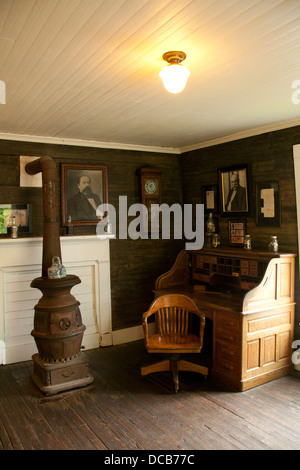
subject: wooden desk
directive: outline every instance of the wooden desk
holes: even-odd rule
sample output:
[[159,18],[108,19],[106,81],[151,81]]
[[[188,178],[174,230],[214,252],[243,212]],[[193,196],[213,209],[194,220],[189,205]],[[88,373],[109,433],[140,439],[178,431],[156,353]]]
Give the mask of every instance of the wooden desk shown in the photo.
[[287,374],[291,371],[292,344],[294,333],[294,313],[295,307],[294,296],[295,254],[290,254],[250,251],[240,249],[222,248],[214,249],[204,248],[197,251],[185,251],[180,252],[172,268],[156,280],[155,291],[156,296],[171,292],[184,293],[192,297],[200,308],[204,309],[207,318],[213,321],[213,348],[212,375],[235,390],[243,391]]

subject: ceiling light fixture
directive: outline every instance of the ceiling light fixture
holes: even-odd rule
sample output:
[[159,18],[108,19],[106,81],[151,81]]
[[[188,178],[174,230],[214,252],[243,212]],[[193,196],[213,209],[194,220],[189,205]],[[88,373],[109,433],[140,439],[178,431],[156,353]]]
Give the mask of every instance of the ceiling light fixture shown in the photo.
[[167,91],[174,94],[181,92],[185,88],[187,80],[190,74],[189,70],[185,67],[180,64],[186,58],[186,54],[181,51],[170,51],[163,54],[162,58],[169,64],[159,72],[159,76],[160,76]]

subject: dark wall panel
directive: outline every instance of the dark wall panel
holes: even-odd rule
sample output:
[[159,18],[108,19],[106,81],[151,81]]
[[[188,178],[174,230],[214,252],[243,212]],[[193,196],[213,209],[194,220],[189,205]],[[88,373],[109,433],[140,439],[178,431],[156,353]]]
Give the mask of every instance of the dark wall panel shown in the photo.
[[[42,236],[42,188],[19,188],[19,155],[37,156],[48,155],[56,161],[59,176],[61,163],[77,163],[106,165],[108,169],[108,202],[114,205],[118,213],[118,203],[120,195],[128,197],[128,207],[132,204],[139,202],[139,180],[135,170],[143,166],[158,166],[162,171],[162,201],[170,205],[174,203],[182,203],[181,169],[178,156],[173,155],[133,151],[129,151],[34,143],[9,141],[0,141],[0,203],[31,203],[33,208],[33,231],[29,236]],[[147,308],[153,297],[152,291],[156,277],[167,270],[171,265],[177,254],[183,248],[183,240],[121,240],[117,239],[110,242],[112,300],[113,330],[141,324],[141,315]],[[74,227],[74,235],[86,235],[95,234],[95,227]],[[61,235],[65,235],[65,229],[61,226]]]
[[[12,141],[0,141],[0,203],[31,203],[33,207],[33,231],[31,236],[42,236],[42,193],[40,188],[19,188],[19,155],[49,155],[55,160],[60,175],[60,163],[102,164],[108,166],[108,201],[118,209],[119,195],[128,196],[128,206],[139,201],[139,183],[136,171],[139,167],[151,165],[159,167],[162,171],[162,201],[170,205],[174,203],[202,203],[202,185],[218,184],[218,168],[243,163],[250,163],[252,171],[252,190],[255,201],[255,183],[276,180],[280,182],[281,227],[274,229],[256,226],[255,216],[247,218],[247,226],[255,248],[266,249],[270,235],[277,234],[281,251],[298,252],[296,207],[292,145],[300,143],[300,126],[281,130],[202,149],[184,154],[180,157],[173,155],[132,151],[104,149]],[[146,310],[153,297],[152,291],[155,279],[172,266],[177,254],[184,246],[183,240],[117,240],[110,241],[113,330],[141,324],[141,313]],[[222,245],[228,245],[228,217],[219,217],[220,231]],[[77,227],[74,235],[85,235],[95,233],[95,227]],[[300,306],[299,280],[297,276],[296,287],[296,300]],[[300,320],[300,316],[297,312],[296,327]],[[61,234],[65,234],[62,227]]]
[[[277,235],[279,243],[280,251],[298,253],[297,219],[294,172],[293,151],[293,145],[300,144],[300,126],[238,140],[202,149],[184,154],[181,159],[183,179],[183,193],[184,203],[202,203],[202,185],[218,184],[218,168],[246,163],[250,165],[252,176],[252,185],[251,189],[254,203],[254,212],[252,217],[246,217],[247,231],[251,236],[253,248],[267,250],[270,236]],[[256,184],[270,181],[278,181],[280,186],[281,226],[273,228],[258,226],[256,222],[255,212]],[[296,336],[300,337],[299,323],[300,319],[300,293],[298,273],[298,258],[296,260]],[[221,243],[224,246],[228,245],[228,217],[220,215],[219,220]]]

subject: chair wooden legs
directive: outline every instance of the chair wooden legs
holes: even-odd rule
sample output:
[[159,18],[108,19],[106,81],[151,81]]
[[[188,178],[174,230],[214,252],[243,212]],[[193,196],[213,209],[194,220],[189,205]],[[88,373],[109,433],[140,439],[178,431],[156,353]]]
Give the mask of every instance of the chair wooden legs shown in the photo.
[[173,380],[175,393],[177,393],[179,389],[179,382],[178,371],[190,371],[199,373],[207,377],[208,373],[208,368],[204,366],[196,364],[183,360],[178,359],[177,357],[174,357],[170,360],[166,360],[147,366],[141,367],[141,375],[144,376],[156,372],[168,371],[172,371],[173,375]]
[[179,388],[178,369],[178,361],[176,360],[166,360],[147,366],[141,367],[141,374],[142,376],[147,375],[154,372],[171,371],[173,372],[173,379],[175,392],[177,393],[177,392]]
[[165,360],[148,366],[145,366],[141,367],[141,375],[147,375],[150,373],[156,372],[169,371],[170,369],[170,362],[169,360]]
[[173,360],[175,361],[170,361],[172,370],[173,372],[173,378],[175,393],[177,393],[179,389],[179,382],[178,371],[190,371],[199,373],[205,376],[205,378],[207,377],[208,373],[208,368],[204,366],[196,364],[183,360]]
[[199,373],[207,377],[208,373],[208,368],[204,366],[192,363],[187,361],[181,360],[179,360],[178,369],[179,370],[183,371],[183,370],[187,371],[191,371]]

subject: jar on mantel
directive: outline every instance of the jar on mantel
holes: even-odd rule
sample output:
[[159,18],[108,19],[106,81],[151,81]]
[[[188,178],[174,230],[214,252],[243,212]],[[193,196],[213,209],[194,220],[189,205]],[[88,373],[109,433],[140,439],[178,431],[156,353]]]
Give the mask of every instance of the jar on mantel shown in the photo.
[[15,216],[13,216],[12,219],[11,231],[10,234],[11,238],[17,238],[18,236],[18,226],[16,224]]
[[68,216],[67,227],[67,235],[73,235],[73,228],[72,219],[70,215]]
[[269,247],[269,251],[274,252],[278,252],[279,248],[277,237],[278,236],[271,236],[270,238]]

